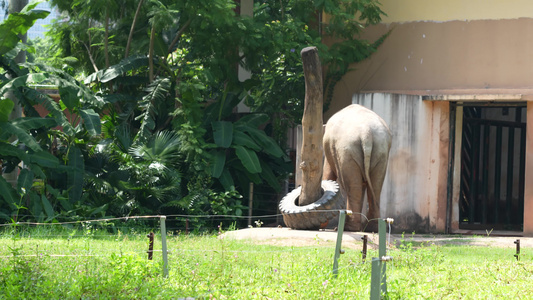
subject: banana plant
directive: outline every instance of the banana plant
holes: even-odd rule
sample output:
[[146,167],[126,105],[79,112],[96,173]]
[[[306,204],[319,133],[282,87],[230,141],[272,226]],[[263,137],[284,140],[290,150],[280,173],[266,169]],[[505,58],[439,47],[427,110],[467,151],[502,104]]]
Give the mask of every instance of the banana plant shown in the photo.
[[[6,20],[0,24],[0,158],[2,162],[2,174],[13,173],[15,182],[8,182],[4,177],[0,177],[0,198],[6,205],[0,205],[0,219],[15,219],[24,211],[41,220],[53,220],[61,210],[71,211],[76,203],[81,202],[83,185],[84,167],[83,152],[87,151],[87,141],[97,137],[101,133],[99,116],[95,109],[99,110],[102,103],[86,88],[64,72],[41,65],[25,64],[17,64],[14,59],[20,50],[26,48],[20,41],[19,34],[25,33],[37,19],[48,16],[48,12],[33,9],[40,2],[32,2],[19,13],[10,14]],[[32,86],[44,82],[57,85],[61,98],[58,103],[49,96],[41,93]],[[14,119],[9,118],[15,106],[15,98],[22,108],[25,115]],[[41,105],[47,112],[45,117],[40,116],[35,107]],[[58,186],[49,185],[54,179]]]
[[278,193],[281,189],[279,181],[273,169],[283,169],[282,165],[286,163],[288,159],[277,143],[260,128],[268,122],[270,118],[265,114],[256,113],[247,115],[234,122],[229,120],[233,109],[241,100],[243,94],[225,93],[222,100],[211,105],[206,112],[206,127],[210,125],[213,141],[217,147],[210,151],[212,159],[211,170],[211,175],[218,180],[225,190],[235,190],[235,180],[239,180],[239,186],[247,188],[249,181],[257,184],[266,183]]

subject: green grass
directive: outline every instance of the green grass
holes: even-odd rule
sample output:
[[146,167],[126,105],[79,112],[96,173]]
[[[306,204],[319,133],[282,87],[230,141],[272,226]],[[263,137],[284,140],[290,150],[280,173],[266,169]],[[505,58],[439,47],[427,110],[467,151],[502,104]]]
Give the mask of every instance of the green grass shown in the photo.
[[[163,278],[161,252],[155,252],[153,261],[147,261],[147,231],[109,234],[95,231],[77,231],[60,228],[56,229],[19,231],[5,230],[0,236],[0,299],[176,299],[188,297],[205,299],[368,299],[370,290],[371,257],[377,256],[377,251],[369,250],[367,263],[362,263],[360,249],[346,249],[339,262],[339,274],[336,278],[331,274],[334,245],[318,243],[311,247],[286,247],[254,244],[248,241],[238,241],[218,238],[217,234],[168,236],[169,258],[169,278]],[[418,245],[406,241],[388,253],[395,260],[387,266],[388,299],[529,299],[533,298],[533,251],[523,248],[520,262],[514,258],[514,248],[497,248],[489,247]],[[161,250],[160,240],[156,239],[155,250]]]

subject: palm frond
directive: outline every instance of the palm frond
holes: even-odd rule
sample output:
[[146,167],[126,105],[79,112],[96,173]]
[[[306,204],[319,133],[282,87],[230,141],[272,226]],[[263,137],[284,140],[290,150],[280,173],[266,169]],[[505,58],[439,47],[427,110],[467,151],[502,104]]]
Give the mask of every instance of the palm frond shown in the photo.
[[175,167],[179,164],[181,156],[180,149],[180,137],[176,134],[170,131],[163,131],[152,137],[146,144],[137,145],[130,148],[130,154],[135,157],[150,162],[158,162],[167,167]]
[[155,109],[157,102],[164,102],[170,89],[171,83],[169,78],[160,78],[151,83],[146,89],[147,94],[142,99],[138,106],[142,109],[142,113],[135,119],[141,121],[141,125],[137,134],[134,140],[134,144],[139,144],[147,141],[155,127],[156,110]]

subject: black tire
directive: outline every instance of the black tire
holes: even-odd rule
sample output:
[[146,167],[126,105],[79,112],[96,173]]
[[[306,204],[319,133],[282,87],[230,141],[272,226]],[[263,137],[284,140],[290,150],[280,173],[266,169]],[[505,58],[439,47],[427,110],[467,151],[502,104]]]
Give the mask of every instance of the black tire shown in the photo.
[[[315,229],[324,228],[328,222],[339,215],[339,210],[345,209],[345,204],[340,192],[338,183],[330,180],[323,180],[321,183],[323,194],[321,198],[310,204],[303,206],[298,206],[298,199],[301,193],[301,187],[296,188],[283,197],[279,204],[279,208],[282,214],[286,226],[295,229]],[[324,210],[326,212],[315,212]]]

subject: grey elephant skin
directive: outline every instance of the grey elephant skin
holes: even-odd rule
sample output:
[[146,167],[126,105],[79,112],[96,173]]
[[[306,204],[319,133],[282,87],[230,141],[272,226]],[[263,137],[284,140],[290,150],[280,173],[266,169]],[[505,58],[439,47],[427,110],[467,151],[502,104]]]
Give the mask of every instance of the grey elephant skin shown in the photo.
[[[326,125],[323,141],[325,156],[323,175],[323,180],[336,180],[339,184],[343,195],[346,199],[346,208],[354,213],[347,217],[345,227],[346,231],[377,231],[377,221],[362,222],[362,214],[366,215],[365,220],[374,220],[380,217],[380,195],[386,172],[392,137],[390,130],[384,120],[372,111],[360,105],[353,104],[334,114],[329,120]],[[368,213],[362,212],[365,191],[367,191],[368,207]]]

